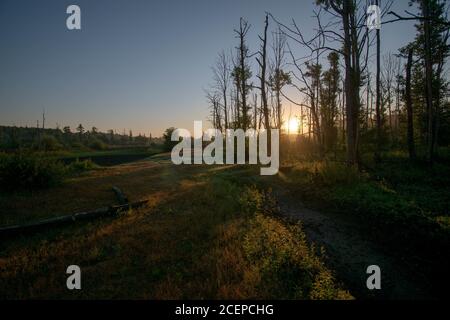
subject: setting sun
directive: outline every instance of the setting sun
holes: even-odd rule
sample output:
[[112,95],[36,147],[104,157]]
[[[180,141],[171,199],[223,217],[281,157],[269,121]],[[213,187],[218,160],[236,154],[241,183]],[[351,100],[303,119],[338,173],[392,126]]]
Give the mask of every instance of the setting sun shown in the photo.
[[290,119],[287,125],[287,129],[290,134],[297,134],[299,130],[299,120],[297,118],[293,118],[291,119]]

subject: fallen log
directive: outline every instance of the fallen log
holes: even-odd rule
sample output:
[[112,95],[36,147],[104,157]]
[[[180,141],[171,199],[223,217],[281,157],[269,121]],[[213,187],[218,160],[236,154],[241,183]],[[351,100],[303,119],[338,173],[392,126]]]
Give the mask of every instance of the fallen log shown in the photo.
[[112,187],[112,188],[118,199],[120,205],[124,205],[128,203],[129,203],[129,201],[125,194],[119,188],[115,186]]
[[100,208],[92,211],[80,212],[69,215],[60,216],[53,218],[45,219],[37,222],[20,225],[14,225],[0,228],[0,237],[7,237],[20,234],[26,234],[36,232],[50,227],[66,225],[77,221],[88,220],[102,217],[115,216],[121,212],[132,209],[135,209],[141,207],[147,203],[147,200],[141,201],[114,206]]

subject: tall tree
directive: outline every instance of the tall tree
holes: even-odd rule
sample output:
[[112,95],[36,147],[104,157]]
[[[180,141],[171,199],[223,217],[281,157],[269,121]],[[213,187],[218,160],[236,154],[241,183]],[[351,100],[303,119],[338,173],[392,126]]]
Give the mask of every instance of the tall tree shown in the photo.
[[[381,94],[381,35],[379,27],[376,31],[376,50],[377,52],[376,57],[377,61],[376,66],[376,134],[376,142],[375,157],[375,161],[378,162],[381,160],[382,132],[382,112],[381,107],[382,109],[381,102],[382,99]],[[376,5],[379,5],[379,0],[376,0]]]
[[239,46],[237,47],[238,53],[238,63],[234,70],[233,75],[236,80],[238,86],[242,112],[242,126],[244,130],[248,129],[250,124],[249,117],[249,107],[247,101],[247,97],[252,84],[247,83],[251,77],[251,73],[250,68],[247,61],[249,52],[248,48],[246,44],[246,37],[250,28],[250,26],[247,21],[242,18],[240,20],[239,29],[234,30],[239,40]]
[[216,89],[221,93],[221,97],[223,109],[224,123],[224,129],[229,129],[229,108],[228,101],[229,87],[231,78],[231,74],[229,58],[224,51],[220,52],[216,61],[216,65],[213,68],[214,77],[215,85]]
[[[268,16],[266,13],[265,19],[263,36],[259,36],[261,43],[261,47],[259,52],[259,56],[256,59],[260,68],[260,72],[257,78],[260,80],[260,84],[261,98],[262,108],[264,119],[264,125],[267,131],[271,129],[270,120],[270,114],[268,106],[267,95],[267,82],[266,78],[267,66],[267,33],[269,24],[268,20]],[[267,136],[270,137],[270,134]]]
[[344,56],[345,74],[345,83],[344,87],[346,108],[346,133],[347,155],[347,161],[350,165],[354,165],[358,163],[359,125],[360,99],[361,71],[362,73],[361,60],[361,55],[363,50],[366,37],[360,38],[361,35],[359,25],[358,11],[355,1],[351,0],[316,0],[316,3],[323,6],[325,10],[335,17],[338,17],[342,26],[344,35],[342,36],[331,30],[327,30],[327,33],[333,33],[342,44],[342,51],[338,50]]
[[[408,12],[408,17],[403,17],[395,13],[391,12],[397,19],[387,22],[392,22],[406,20],[417,20],[416,28],[417,32],[415,40],[411,45],[414,49],[414,53],[419,60],[423,61],[422,68],[418,65],[414,70],[412,89],[413,94],[417,91],[419,96],[422,96],[426,106],[424,114],[426,116],[425,135],[426,143],[427,147],[426,158],[432,164],[435,156],[437,141],[437,134],[442,96],[442,92],[446,90],[446,85],[442,78],[442,69],[445,62],[449,55],[450,47],[448,43],[449,37],[449,28],[450,24],[446,15],[446,1],[436,0],[414,0],[411,2],[417,4],[420,15],[414,15]],[[421,100],[421,97],[412,100]]]
[[321,102],[321,110],[322,128],[324,139],[324,145],[327,151],[331,150],[336,145],[337,131],[336,124],[338,113],[338,95],[340,91],[339,82],[340,84],[339,55],[335,52],[331,52],[328,56],[329,69],[323,73],[322,77]]
[[279,31],[275,33],[273,43],[273,61],[271,69],[271,74],[269,80],[270,86],[275,95],[275,108],[274,106],[275,127],[281,130],[283,123],[283,108],[281,99],[282,91],[284,86],[290,83],[290,77],[288,73],[283,70],[284,64],[284,59],[286,42],[286,38],[283,33]]
[[405,95],[405,102],[407,114],[407,141],[408,145],[409,157],[413,161],[416,157],[414,138],[414,130],[413,109],[411,91],[411,72],[413,60],[413,49],[411,46],[408,51],[408,55],[406,69]]
[[392,108],[394,94],[394,83],[396,75],[395,75],[397,67],[397,61],[394,56],[389,52],[384,58],[383,68],[382,75],[382,82],[384,98],[384,102],[383,104],[387,106],[388,118],[389,127],[391,135],[391,140],[394,141],[394,129],[395,123],[394,114]]

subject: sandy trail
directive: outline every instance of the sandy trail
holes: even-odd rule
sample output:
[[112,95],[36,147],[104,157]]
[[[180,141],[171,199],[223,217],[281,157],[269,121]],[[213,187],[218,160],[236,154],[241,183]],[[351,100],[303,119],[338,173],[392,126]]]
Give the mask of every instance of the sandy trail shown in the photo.
[[[429,286],[425,281],[422,276],[413,272],[404,261],[390,255],[385,250],[369,240],[362,233],[361,227],[356,222],[337,214],[319,212],[308,209],[286,191],[277,188],[274,193],[278,200],[282,216],[301,220],[309,242],[314,242],[316,246],[324,248],[326,253],[326,262],[331,269],[335,270],[337,279],[342,282],[356,298],[393,299],[430,299]],[[381,290],[368,290],[366,284],[367,277],[366,270],[369,265],[378,265],[381,269]]]

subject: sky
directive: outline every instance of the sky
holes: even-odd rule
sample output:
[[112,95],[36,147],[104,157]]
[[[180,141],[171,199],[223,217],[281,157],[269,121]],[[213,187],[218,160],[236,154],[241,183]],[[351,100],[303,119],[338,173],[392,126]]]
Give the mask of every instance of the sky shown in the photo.
[[[246,18],[252,25],[247,39],[251,53],[259,49],[258,36],[262,31],[265,11],[271,12],[279,21],[289,24],[293,18],[306,34],[312,34],[315,20],[311,16],[315,6],[313,0],[84,0],[0,0],[0,125],[35,126],[45,109],[46,117],[46,127],[69,126],[73,129],[81,123],[87,130],[94,126],[103,131],[114,129],[119,132],[132,130],[135,135],[140,134],[159,136],[167,127],[192,128],[194,120],[206,120],[208,108],[204,90],[212,83],[212,67],[220,50],[234,48],[237,43],[233,29],[238,25],[240,16]],[[413,38],[415,31],[411,23],[398,23],[382,26],[383,52],[394,52]],[[76,3],[81,9],[81,30],[68,30],[66,26],[66,7]],[[393,9],[400,12],[408,8],[408,0],[395,0]]]

